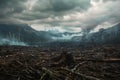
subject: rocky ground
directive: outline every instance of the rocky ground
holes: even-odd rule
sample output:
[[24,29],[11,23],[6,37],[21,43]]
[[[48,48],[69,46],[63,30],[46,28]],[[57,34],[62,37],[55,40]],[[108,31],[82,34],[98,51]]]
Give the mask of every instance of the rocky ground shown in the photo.
[[79,47],[68,47],[50,48],[30,47],[10,46],[0,46],[0,80],[120,80],[120,47],[119,45],[115,46],[111,45],[107,46],[103,45],[105,46],[99,46]]

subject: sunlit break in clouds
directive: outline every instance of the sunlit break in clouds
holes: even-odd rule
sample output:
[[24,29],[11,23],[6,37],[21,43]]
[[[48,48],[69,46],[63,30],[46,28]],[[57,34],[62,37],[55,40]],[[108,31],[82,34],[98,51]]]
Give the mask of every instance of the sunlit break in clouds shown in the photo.
[[27,10],[32,10],[32,9],[38,0],[29,0],[25,3]]

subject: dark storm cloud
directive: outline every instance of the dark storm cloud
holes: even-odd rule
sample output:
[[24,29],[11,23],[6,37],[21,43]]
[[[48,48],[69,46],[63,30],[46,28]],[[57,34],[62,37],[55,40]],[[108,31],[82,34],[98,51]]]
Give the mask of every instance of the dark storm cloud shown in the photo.
[[90,0],[38,0],[40,1],[36,1],[38,2],[37,6],[33,7],[36,9],[34,10],[48,11],[53,11],[57,12],[70,10],[76,8],[76,7],[80,9],[78,10],[81,10],[88,9],[88,8],[90,5]]
[[0,13],[1,11],[0,16],[2,18],[8,18],[10,17],[22,20],[28,20],[26,21],[32,20],[41,19],[49,17],[52,17],[64,15],[65,13],[69,13],[67,11],[73,10],[74,12],[74,9],[81,11],[87,10],[89,8],[90,4],[90,0],[1,0],[0,5]]
[[24,8],[23,4],[25,0],[20,0],[22,1],[18,0],[1,0],[0,5],[0,11],[1,13],[0,14],[2,17],[14,14],[15,13],[19,13],[23,11],[24,9]]

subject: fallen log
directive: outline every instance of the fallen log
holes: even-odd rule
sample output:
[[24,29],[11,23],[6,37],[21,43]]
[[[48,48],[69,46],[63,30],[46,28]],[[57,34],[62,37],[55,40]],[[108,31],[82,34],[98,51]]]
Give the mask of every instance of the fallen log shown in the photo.
[[41,69],[46,72],[42,75],[40,80],[44,80],[43,77],[47,74],[49,74],[53,79],[58,80],[62,80],[58,78],[59,74],[58,75],[50,70],[44,67]]
[[41,76],[40,80],[44,80],[44,78],[47,73],[46,72]]
[[80,63],[75,66],[74,67],[72,70],[72,71],[76,71],[80,66],[86,63],[87,62],[84,62]]
[[102,60],[96,59],[75,59],[75,61],[81,61],[94,62],[105,62],[109,63],[107,62],[112,63],[116,63],[120,62],[120,59],[100,59]]
[[61,70],[65,70],[72,74],[78,75],[79,76],[85,79],[90,80],[100,80],[100,79],[92,76],[88,76],[84,74],[76,72],[75,72],[72,70],[65,68],[61,68]]

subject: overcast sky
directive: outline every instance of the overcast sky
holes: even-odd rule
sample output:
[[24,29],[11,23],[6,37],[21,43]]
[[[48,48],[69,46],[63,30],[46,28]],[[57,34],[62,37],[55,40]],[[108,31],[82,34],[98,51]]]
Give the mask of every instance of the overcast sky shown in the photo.
[[89,30],[94,29],[96,27],[99,29],[98,27],[107,27],[120,22],[120,0],[1,0],[0,5],[0,23],[15,24],[27,24],[34,28],[38,30],[58,30],[62,32],[66,31],[67,32],[78,32],[82,30]]

